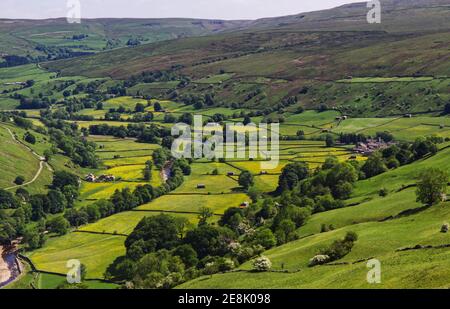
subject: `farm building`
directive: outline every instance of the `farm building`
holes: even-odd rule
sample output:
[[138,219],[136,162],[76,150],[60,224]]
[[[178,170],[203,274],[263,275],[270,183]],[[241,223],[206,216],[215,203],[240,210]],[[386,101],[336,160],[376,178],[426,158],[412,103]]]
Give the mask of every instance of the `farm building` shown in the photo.
[[243,209],[249,207],[249,202],[244,202],[240,204],[240,208]]
[[342,116],[340,116],[336,117],[336,120],[341,121],[349,119],[348,118],[348,116],[344,115]]
[[96,182],[96,178],[97,179],[95,175],[93,174],[89,174],[85,177],[85,181],[90,182]]
[[105,182],[114,182],[115,180],[115,176],[111,175],[101,175],[98,177],[97,178],[94,174],[90,173],[85,177],[85,181],[94,183]]
[[111,175],[102,175],[98,177],[98,182],[111,182],[115,181],[115,176]]
[[365,142],[359,142],[355,148],[354,151],[363,155],[369,155],[376,151],[384,149],[396,144],[395,142],[391,142],[387,143],[382,140],[380,137],[377,141],[377,139],[369,139]]

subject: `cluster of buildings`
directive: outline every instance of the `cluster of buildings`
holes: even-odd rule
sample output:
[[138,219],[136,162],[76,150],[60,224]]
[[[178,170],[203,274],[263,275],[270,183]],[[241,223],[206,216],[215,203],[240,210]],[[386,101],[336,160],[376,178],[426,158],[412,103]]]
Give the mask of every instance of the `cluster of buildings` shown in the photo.
[[393,142],[385,142],[380,138],[376,139],[369,139],[365,142],[359,142],[355,148],[354,150],[355,152],[366,156],[370,155],[376,151],[385,149],[397,143]]
[[85,177],[85,181],[94,183],[107,182],[113,182],[116,180],[114,175],[101,175],[98,177],[91,173]]

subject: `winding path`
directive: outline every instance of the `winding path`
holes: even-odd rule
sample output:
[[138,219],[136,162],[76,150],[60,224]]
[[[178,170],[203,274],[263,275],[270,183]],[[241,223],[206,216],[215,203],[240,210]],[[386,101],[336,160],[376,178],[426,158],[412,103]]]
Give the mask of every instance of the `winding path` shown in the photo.
[[43,157],[38,154],[32,149],[17,139],[12,131],[8,128],[4,126],[0,126],[4,129],[8,131],[11,136],[12,139],[17,143],[28,149],[34,156],[38,158],[39,162],[39,169],[31,180],[21,185],[17,185],[10,187],[4,189],[6,190],[10,190],[21,187],[29,185],[35,182],[40,175],[45,165],[51,173],[53,170],[50,166],[45,160],[45,157]]

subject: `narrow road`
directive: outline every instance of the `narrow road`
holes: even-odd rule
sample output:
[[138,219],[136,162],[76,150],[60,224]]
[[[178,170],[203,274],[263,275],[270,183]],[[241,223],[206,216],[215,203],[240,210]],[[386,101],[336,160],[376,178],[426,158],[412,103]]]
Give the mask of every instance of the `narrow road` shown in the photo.
[[39,169],[31,180],[21,185],[11,186],[13,187],[6,188],[3,190],[10,190],[21,187],[29,185],[36,181],[37,179],[40,175],[45,165],[51,173],[53,170],[50,166],[45,160],[46,159],[35,152],[35,151],[28,146],[16,139],[15,135],[13,133],[9,128],[2,126],[1,127],[7,130],[11,136],[11,137],[15,142],[28,149],[34,156],[38,158],[39,162]]

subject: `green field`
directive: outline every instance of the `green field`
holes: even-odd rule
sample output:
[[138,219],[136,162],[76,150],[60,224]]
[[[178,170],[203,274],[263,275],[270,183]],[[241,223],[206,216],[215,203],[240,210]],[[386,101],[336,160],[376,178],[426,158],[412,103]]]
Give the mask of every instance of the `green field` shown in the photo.
[[65,264],[71,259],[76,259],[87,266],[87,279],[95,279],[102,278],[104,272],[110,263],[117,257],[124,254],[125,248],[123,244],[124,240],[123,236],[100,235],[85,233],[71,233],[61,237],[49,239],[44,247],[28,254],[29,258],[33,261],[38,270],[58,273],[63,274],[67,273],[68,269]]
[[[152,216],[160,214],[158,212],[140,211],[129,211],[117,214],[113,216],[102,219],[95,223],[89,224],[79,229],[79,231],[92,232],[99,233],[122,234],[130,234],[142,218]],[[184,217],[188,219],[193,224],[197,222],[197,215],[193,214],[192,215],[186,214],[175,214],[173,215]]]
[[414,141],[416,138],[434,135],[443,137],[444,138],[450,137],[450,117],[425,117],[403,118],[363,118],[349,119],[342,122],[337,126],[333,128],[333,132],[339,133],[341,132],[346,133],[355,132],[373,136],[378,132],[389,132],[393,134],[396,139],[403,140]]
[[148,204],[138,207],[137,210],[147,211],[145,210],[154,211],[185,212],[199,212],[201,207],[208,207],[212,209],[215,214],[223,214],[225,210],[231,207],[239,207],[240,204],[244,202],[249,202],[249,197],[245,194],[236,194],[202,195],[179,195],[176,192],[172,195],[166,195]]

